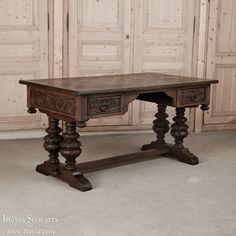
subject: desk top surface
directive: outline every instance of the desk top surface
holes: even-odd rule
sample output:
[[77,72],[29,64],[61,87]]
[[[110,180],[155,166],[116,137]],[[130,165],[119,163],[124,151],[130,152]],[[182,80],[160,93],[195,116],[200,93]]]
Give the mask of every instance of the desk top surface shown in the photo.
[[94,94],[108,93],[123,92],[135,92],[133,91],[141,92],[166,89],[187,87],[190,86],[197,86],[206,85],[219,82],[216,80],[212,80],[200,79],[192,77],[188,77],[171,75],[156,73],[139,73],[135,74],[114,75],[100,76],[80,77],[53,79],[26,80],[20,80],[20,83],[28,85],[35,87],[52,88],[63,90],[76,93],[79,95]]

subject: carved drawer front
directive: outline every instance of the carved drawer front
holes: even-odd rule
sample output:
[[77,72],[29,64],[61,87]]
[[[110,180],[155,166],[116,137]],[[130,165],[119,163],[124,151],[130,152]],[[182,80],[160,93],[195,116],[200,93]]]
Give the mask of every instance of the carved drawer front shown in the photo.
[[191,106],[202,104],[206,102],[207,98],[207,89],[206,87],[202,87],[200,88],[182,89],[180,93],[180,105],[185,106]]
[[31,90],[31,106],[37,108],[47,110],[65,115],[72,116],[72,118],[75,114],[76,107],[75,103],[75,99],[66,96],[61,94],[57,94],[52,92],[37,90]]
[[105,114],[121,113],[121,96],[108,96],[106,97],[94,97],[88,98],[87,103],[87,113],[89,117],[94,116]]

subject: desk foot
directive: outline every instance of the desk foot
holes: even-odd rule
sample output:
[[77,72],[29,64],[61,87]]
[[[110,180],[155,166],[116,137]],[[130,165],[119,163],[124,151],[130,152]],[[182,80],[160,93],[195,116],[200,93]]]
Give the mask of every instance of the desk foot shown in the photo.
[[194,165],[199,164],[199,160],[197,156],[190,152],[188,148],[176,148],[175,145],[169,144],[160,145],[154,142],[150,143],[152,144],[147,144],[142,146],[142,150],[145,151],[145,150],[154,149],[159,150],[165,148],[166,150],[170,150],[166,153],[161,155],[163,156],[167,156],[177,158],[178,160],[187,164]]
[[54,168],[49,161],[45,161],[43,164],[37,165],[36,170],[38,172],[44,175],[48,176],[50,175],[58,178],[68,183],[69,183],[70,186],[75,188],[81,191],[87,191],[92,189],[92,186],[88,179],[85,177],[80,173],[76,171],[68,171],[65,169],[65,165],[61,164],[60,165],[56,170],[52,169]]
[[88,191],[92,189],[92,186],[89,180],[79,172],[77,171],[71,172],[73,171],[67,171],[66,169],[62,169],[61,172],[60,179],[64,180],[65,182],[69,183],[70,186],[74,188],[84,192],[84,191]]
[[141,147],[142,151],[145,151],[151,149],[156,149],[157,147],[155,144],[157,143],[153,142],[149,144],[146,144]]
[[47,176],[51,175],[53,176],[57,176],[59,175],[58,166],[59,165],[52,164],[48,161],[43,162],[45,163],[36,166],[36,171],[42,174]]
[[173,147],[168,154],[168,156],[174,157],[178,159],[178,160],[187,164],[194,165],[195,165],[199,164],[199,160],[198,157],[194,155],[194,154],[190,152],[188,148],[185,148],[181,149],[175,148]]

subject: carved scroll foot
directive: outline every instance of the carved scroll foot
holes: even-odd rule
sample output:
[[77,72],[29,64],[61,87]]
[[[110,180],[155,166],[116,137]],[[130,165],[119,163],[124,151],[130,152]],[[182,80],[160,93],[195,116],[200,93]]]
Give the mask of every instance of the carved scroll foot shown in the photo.
[[43,162],[45,163],[36,166],[36,171],[42,174],[47,176],[51,175],[51,166],[50,168],[47,161]]
[[177,148],[172,148],[172,149],[168,154],[169,156],[177,158],[178,160],[187,164],[194,165],[195,165],[199,164],[199,160],[198,157],[191,153],[188,148],[179,149]]
[[68,183],[69,183],[70,186],[81,191],[88,191],[92,189],[92,186],[90,182],[87,178],[77,171],[73,172],[74,171],[68,171],[64,169],[62,171],[61,169],[61,174],[60,178]]
[[55,176],[59,175],[59,169],[58,171],[59,163],[58,155],[60,148],[60,143],[62,140],[62,136],[60,135],[61,129],[58,125],[59,125],[59,121],[56,119],[49,117],[49,125],[46,131],[49,134],[44,137],[44,146],[45,150],[49,152],[49,160],[44,162],[44,163],[39,165],[36,167],[36,171],[42,174],[47,175],[51,175]]
[[166,144],[165,139],[165,135],[169,130],[169,121],[167,120],[168,116],[168,115],[166,112],[166,107],[168,107],[164,104],[158,104],[158,111],[155,116],[156,118],[153,123],[153,130],[156,134],[157,138],[158,139],[150,144],[143,145],[142,148],[143,151],[146,150],[155,148],[156,149]]
[[51,175],[56,177],[57,175],[58,177],[59,173],[58,166],[56,166],[52,164],[48,161],[46,161],[42,164],[40,164],[36,166],[36,171],[42,174],[47,176]]

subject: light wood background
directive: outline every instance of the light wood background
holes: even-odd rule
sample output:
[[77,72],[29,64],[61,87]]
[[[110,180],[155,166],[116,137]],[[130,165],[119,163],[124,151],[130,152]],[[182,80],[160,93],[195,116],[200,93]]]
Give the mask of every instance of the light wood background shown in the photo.
[[[0,92],[0,130],[16,130],[40,128],[46,125],[45,116],[39,114],[33,115],[26,114],[26,91],[24,86],[18,85],[18,79],[30,79],[54,77],[81,76],[128,73],[136,72],[153,71],[165,73],[218,79],[220,83],[213,87],[211,109],[204,114],[198,109],[187,110],[190,128],[195,131],[208,130],[236,129],[236,0],[230,0],[69,0],[0,0],[0,77],[1,81]],[[150,103],[135,101],[129,106],[129,111],[126,115],[101,119],[89,120],[87,130],[119,130],[142,129],[150,128],[157,107]],[[173,109],[169,109],[170,119],[174,116]]]

